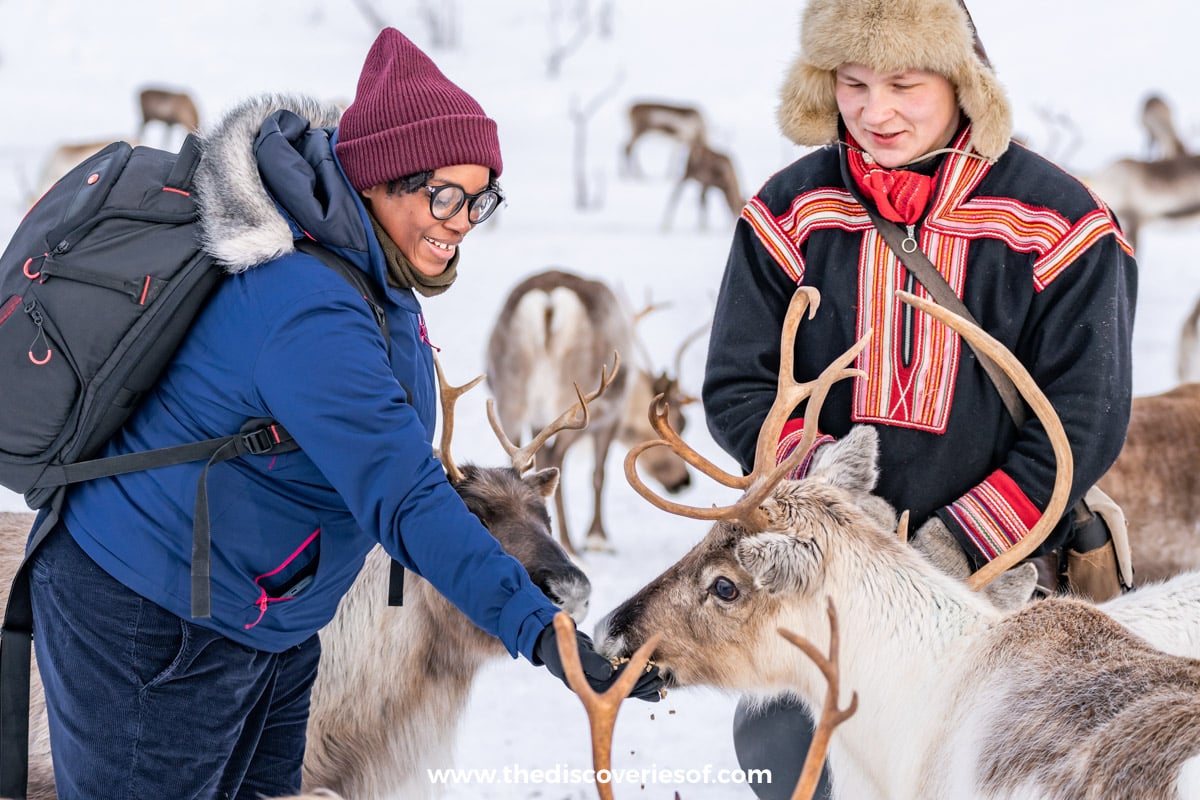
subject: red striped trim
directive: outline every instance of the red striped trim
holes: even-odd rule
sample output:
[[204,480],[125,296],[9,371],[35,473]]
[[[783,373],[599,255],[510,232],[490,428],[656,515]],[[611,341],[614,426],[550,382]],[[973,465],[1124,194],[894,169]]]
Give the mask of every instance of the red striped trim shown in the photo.
[[1042,514],[1011,478],[999,469],[965,495],[947,507],[950,512],[979,552],[989,561],[1010,549],[1025,537]]
[[190,197],[190,193],[184,190],[174,187],[163,187],[162,191],[170,192]]
[[144,280],[143,285],[142,292],[138,302],[140,305],[144,305],[146,301],[151,283],[151,276],[147,275]]

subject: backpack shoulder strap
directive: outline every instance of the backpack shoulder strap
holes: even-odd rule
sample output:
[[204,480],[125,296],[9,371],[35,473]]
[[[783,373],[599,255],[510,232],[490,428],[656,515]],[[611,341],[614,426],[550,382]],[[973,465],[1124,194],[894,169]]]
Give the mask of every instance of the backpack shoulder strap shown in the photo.
[[378,283],[364,272],[333,251],[309,239],[301,239],[296,242],[296,249],[316,258],[339,274],[358,291],[368,304],[383,335],[386,346],[390,353],[390,339],[384,304]]

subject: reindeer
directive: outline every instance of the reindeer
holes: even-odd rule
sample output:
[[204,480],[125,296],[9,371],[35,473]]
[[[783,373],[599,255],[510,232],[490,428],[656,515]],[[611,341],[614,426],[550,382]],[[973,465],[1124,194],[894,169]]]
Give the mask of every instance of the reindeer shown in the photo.
[[1166,100],[1157,94],[1150,94],[1143,103],[1141,122],[1148,135],[1148,158],[1175,158],[1187,155],[1188,151],[1178,133],[1173,121],[1172,112]]
[[1116,217],[1130,245],[1134,248],[1141,228],[1145,223],[1163,220],[1189,220],[1200,216],[1200,155],[1188,154],[1149,161],[1126,158],[1111,163],[1086,179],[1087,185],[1111,210]]
[[138,97],[142,121],[139,128],[139,138],[144,138],[145,130],[150,122],[162,122],[165,126],[164,140],[169,138],[171,130],[176,124],[189,132],[197,132],[199,128],[199,115],[195,104],[190,95],[184,92],[175,92],[159,88],[146,87],[140,91]]
[[[727,475],[687,447],[662,419],[661,404],[652,410],[662,439],[646,447],[669,445],[694,465],[746,495],[728,508],[687,508],[654,496],[637,475],[638,447],[626,459],[627,477],[638,492],[665,511],[716,522],[700,544],[602,620],[596,631],[599,650],[612,657],[624,657],[656,631],[669,632],[651,655],[672,686],[707,685],[765,695],[792,690],[818,715],[825,697],[822,674],[775,635],[783,627],[817,640],[823,635],[827,599],[837,605],[841,629],[841,683],[857,692],[859,712],[831,733],[829,757],[837,796],[852,798],[1006,798],[1195,797],[1200,791],[1200,660],[1164,654],[1096,607],[1073,597],[1053,597],[1003,611],[975,591],[1025,554],[1009,551],[963,582],[943,574],[866,509],[877,475],[877,437],[870,426],[855,426],[802,481],[783,480],[796,455],[773,468],[771,454],[759,460],[748,479]],[[901,292],[902,300],[943,321],[1009,372],[1050,436],[1057,461],[1055,484],[1043,516],[1017,548],[1042,540],[1066,507],[1071,475],[1070,449],[1054,411],[1015,358],[982,331],[929,302]],[[855,372],[843,368],[856,354],[854,347],[810,384],[795,384],[788,364],[781,370],[779,394],[759,437],[773,443],[794,404],[808,396],[805,417],[814,420],[831,383]],[[795,316],[788,315],[784,353],[795,335]],[[1181,613],[1196,617],[1195,602]]]
[[707,224],[707,196],[710,189],[716,189],[721,192],[731,213],[736,220],[745,204],[745,198],[740,189],[737,174],[732,161],[726,154],[714,150],[702,143],[694,143],[690,149],[684,172],[675,186],[669,199],[662,227],[664,231],[669,229],[674,211],[685,185],[690,181],[695,181],[699,186],[699,226],[704,229]]
[[[507,297],[489,336],[486,371],[500,428],[519,434],[542,425],[553,410],[569,397],[574,383],[582,376],[595,372],[613,352],[627,352],[633,347],[635,318],[604,283],[559,270],[546,270],[521,281]],[[585,430],[560,432],[539,454],[539,463],[562,471],[566,454],[583,436],[591,439],[593,454],[593,514],[586,540],[588,550],[608,550],[609,540],[603,524],[602,501],[607,454],[614,440],[631,445],[654,437],[643,412],[649,399],[660,392],[674,399],[673,425],[686,424],[678,408],[688,401],[678,387],[678,357],[675,376],[665,372],[655,375],[644,369],[615,375],[611,389],[591,407],[591,422]],[[691,481],[685,464],[668,453],[660,453],[647,469],[670,492],[681,491]],[[555,514],[560,543],[568,553],[577,554],[569,534],[562,486],[555,495]]]
[[1198,299],[1181,327],[1177,350],[1176,377],[1180,383],[1200,382],[1200,299]]
[[1125,443],[1117,459],[1097,485],[1121,507],[1127,522],[1133,564],[1138,582],[1164,580],[1184,571],[1200,569],[1200,394],[1200,384],[1188,382],[1163,393],[1134,398]]
[[700,111],[696,107],[644,102],[631,104],[628,110],[630,135],[624,147],[624,164],[627,174],[640,175],[641,171],[633,154],[634,146],[641,137],[650,132],[662,133],[688,147],[705,143],[707,139],[706,124]]
[[[436,788],[426,782],[426,767],[443,766],[450,761],[455,735],[475,674],[483,664],[506,653],[501,643],[481,631],[419,576],[406,575],[402,608],[385,607],[390,558],[378,547],[368,557],[359,578],[341,602],[337,614],[321,633],[322,653],[318,675],[312,691],[303,779],[306,792],[319,788],[357,800],[426,797]],[[443,412],[440,457],[450,480],[469,507],[509,552],[524,564],[535,584],[578,622],[586,615],[591,583],[554,541],[545,502],[559,481],[554,468],[529,472],[534,452],[557,432],[587,425],[589,406],[612,384],[612,375],[602,372],[599,388],[586,395],[577,392],[576,403],[556,418],[524,448],[510,450],[512,467],[486,468],[468,464],[458,468],[450,454],[454,401],[483,378],[461,387],[448,386],[438,364]],[[30,800],[51,800],[55,797],[43,697],[35,669],[31,695]],[[4,598],[23,553],[22,545],[33,520],[32,514],[0,514]],[[502,443],[510,444],[502,429],[494,428]]]

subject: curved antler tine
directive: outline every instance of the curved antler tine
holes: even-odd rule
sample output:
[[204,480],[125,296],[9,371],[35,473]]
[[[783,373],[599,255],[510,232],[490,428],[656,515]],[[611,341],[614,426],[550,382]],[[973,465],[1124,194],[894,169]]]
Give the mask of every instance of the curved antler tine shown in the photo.
[[779,436],[792,411],[809,393],[808,384],[798,384],[794,377],[794,347],[799,324],[806,311],[811,320],[820,304],[820,293],[813,287],[801,286],[792,294],[781,331],[780,364],[778,373],[776,397],[760,429],[752,474],[759,475],[769,473],[774,464],[774,456]]
[[676,431],[671,427],[668,416],[669,403],[663,394],[658,394],[649,406],[648,415],[652,427],[661,437],[660,441],[671,448],[673,452],[687,463],[726,486],[733,488],[744,489],[749,485],[751,479],[747,476],[736,476],[726,472],[704,457],[684,442]]
[[486,413],[491,427],[505,452],[512,460],[514,468],[519,472],[523,472],[529,467],[520,468],[516,463],[516,456],[521,449],[511,441],[504,431],[496,413],[494,400],[490,398],[486,402]]
[[711,321],[706,323],[690,333],[683,339],[675,354],[673,361],[674,377],[677,383],[682,372],[682,363],[684,354],[690,345],[699,339],[705,332],[711,328]]
[[[826,367],[815,381],[797,385],[809,396],[805,411],[803,433],[799,443],[784,460],[765,473],[756,469],[752,476],[756,480],[750,491],[737,503],[738,515],[748,522],[754,519],[754,525],[761,525],[763,520],[757,509],[783,478],[796,467],[807,454],[816,439],[818,428],[817,419],[828,392],[837,381],[852,377],[866,377],[864,371],[849,367],[869,341],[873,331],[867,330],[860,339],[832,363]],[[764,444],[760,435],[760,447],[768,447],[773,455],[778,435],[777,431],[771,440]]]
[[[612,742],[616,719],[621,704],[649,663],[650,656],[661,640],[661,634],[654,634],[631,656],[621,675],[609,689],[601,694],[594,691],[588,683],[583,673],[576,643],[574,625],[566,611],[559,611],[553,620],[557,638],[556,642],[568,684],[582,700],[588,718],[592,743],[594,774],[599,775],[612,771]],[[613,800],[611,782],[596,780],[598,794],[602,800]]]
[[990,357],[1010,377],[1038,420],[1042,422],[1049,438],[1056,461],[1055,481],[1050,499],[1037,524],[1016,544],[966,579],[968,586],[977,590],[1022,560],[1044,541],[1064,513],[1071,487],[1073,468],[1073,457],[1065,431],[1055,410],[1027,370],[1009,350],[979,327],[937,304],[907,292],[897,291],[896,296],[906,303],[936,318],[958,333],[978,352]]
[[[555,420],[538,432],[529,443],[520,448],[514,445],[501,428],[492,401],[488,400],[487,409],[489,421],[502,446],[510,457],[513,468],[520,474],[533,467],[535,453],[554,435],[563,430],[572,430],[585,428],[590,418],[588,405],[608,389],[618,372],[620,365],[620,357],[618,352],[614,351],[614,362],[610,373],[606,364],[601,367],[600,383],[594,391],[585,395],[576,383],[575,388],[578,400],[575,404],[565,411]],[[579,421],[573,421],[578,413]]]
[[454,407],[459,397],[471,389],[484,379],[485,375],[480,375],[462,386],[456,387],[449,384],[445,377],[440,361],[435,351],[433,356],[435,371],[439,386],[439,393],[442,411],[442,433],[437,454],[446,471],[448,479],[453,485],[463,481],[463,475],[454,462],[450,453],[454,422]]
[[634,446],[627,452],[624,462],[626,480],[635,491],[657,508],[678,516],[709,521],[732,518],[734,506],[726,507],[693,507],[671,501],[657,494],[641,480],[636,467],[637,458],[644,452],[654,447],[671,446],[669,442],[660,439],[641,442]]

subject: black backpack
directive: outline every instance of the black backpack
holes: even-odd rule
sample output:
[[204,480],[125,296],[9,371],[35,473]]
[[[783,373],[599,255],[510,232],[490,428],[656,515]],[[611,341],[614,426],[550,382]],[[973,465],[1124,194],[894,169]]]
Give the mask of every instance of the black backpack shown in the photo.
[[[298,447],[282,426],[269,419],[253,420],[227,437],[109,458],[92,459],[155,384],[198,313],[222,278],[222,269],[200,248],[193,178],[202,154],[199,140],[189,134],[178,154],[117,141],[79,164],[59,180],[24,217],[0,260],[0,484],[23,495],[30,508],[43,508],[10,592],[0,642],[0,797],[24,797],[27,777],[29,690],[32,620],[27,569],[30,555],[57,523],[69,484],[93,478],[199,460],[208,460],[197,489],[192,571],[192,616],[210,616],[208,508],[205,485],[208,466],[249,453],[287,452]],[[304,240],[296,245],[344,276],[364,296],[388,342],[384,312],[374,281],[336,254]],[[401,574],[393,568],[392,603],[398,604]]]

